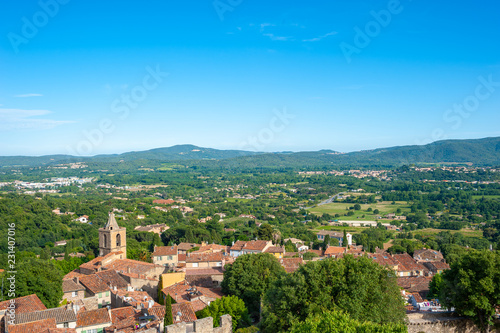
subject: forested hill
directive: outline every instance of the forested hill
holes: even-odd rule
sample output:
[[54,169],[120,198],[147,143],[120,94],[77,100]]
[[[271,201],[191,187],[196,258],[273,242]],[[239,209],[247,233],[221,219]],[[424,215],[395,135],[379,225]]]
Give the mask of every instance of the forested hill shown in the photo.
[[451,162],[462,163],[472,163],[476,165],[500,165],[500,137],[468,140],[444,140],[425,145],[401,146],[354,152],[341,154],[332,150],[325,150],[309,152],[289,152],[263,153],[239,150],[222,150],[198,147],[193,145],[179,145],[166,148],[159,148],[150,150],[111,155],[99,155],[91,157],[78,157],[66,155],[55,155],[36,157],[18,156],[0,157],[0,166],[34,166],[70,162],[109,163],[139,161],[175,162],[180,164],[197,165],[208,167],[258,167],[265,168],[288,167],[349,166],[354,167],[385,166],[395,166],[407,164]]

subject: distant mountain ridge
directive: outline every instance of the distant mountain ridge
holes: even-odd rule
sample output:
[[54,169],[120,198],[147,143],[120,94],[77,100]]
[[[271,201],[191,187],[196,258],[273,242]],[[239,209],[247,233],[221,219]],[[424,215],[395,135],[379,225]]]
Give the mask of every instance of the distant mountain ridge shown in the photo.
[[464,163],[468,162],[478,165],[500,165],[500,136],[491,138],[460,140],[448,140],[438,141],[425,145],[400,146],[345,153],[327,149],[317,151],[268,153],[239,150],[223,150],[200,147],[188,144],[142,151],[133,151],[120,154],[98,155],[91,157],[81,157],[66,155],[50,155],[37,157],[23,156],[0,156],[0,166],[34,166],[74,162],[100,162],[113,163],[123,161],[148,160],[166,162],[188,162],[192,165],[198,161],[202,162],[211,161],[215,164],[234,165],[241,164],[249,166],[281,166],[285,167],[289,164],[298,165],[397,165],[417,163],[430,163],[449,162]]

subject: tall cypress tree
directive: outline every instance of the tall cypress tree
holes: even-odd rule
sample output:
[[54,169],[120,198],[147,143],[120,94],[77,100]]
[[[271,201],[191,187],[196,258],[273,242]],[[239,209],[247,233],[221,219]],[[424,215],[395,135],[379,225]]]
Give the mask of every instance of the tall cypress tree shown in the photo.
[[343,233],[343,240],[342,245],[343,247],[347,247],[348,246],[347,235],[346,230],[344,230]]
[[171,298],[168,294],[165,300],[165,309],[164,326],[172,325],[173,323],[173,315],[172,313]]
[[164,304],[164,295],[162,291],[162,274],[160,274],[160,277],[158,285],[158,303],[162,305]]

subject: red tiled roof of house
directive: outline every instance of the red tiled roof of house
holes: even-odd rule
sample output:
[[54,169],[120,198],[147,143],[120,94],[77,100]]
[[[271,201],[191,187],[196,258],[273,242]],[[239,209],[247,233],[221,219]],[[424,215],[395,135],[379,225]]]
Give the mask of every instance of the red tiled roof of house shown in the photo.
[[186,276],[201,275],[223,275],[223,271],[221,267],[215,267],[213,268],[186,268]]
[[81,291],[85,290],[85,287],[79,283],[76,283],[74,280],[70,279],[65,279],[62,281],[62,285],[63,293],[71,292],[76,291]]
[[195,313],[199,311],[204,309],[204,308],[208,306],[208,304],[204,302],[200,299],[196,299],[196,300],[190,302],[193,309]]
[[185,254],[178,254],[178,262],[185,262],[187,257],[187,255]]
[[206,253],[195,253],[193,252],[188,255],[186,259],[186,263],[201,262],[217,262],[222,261],[224,255],[220,252]]
[[68,279],[73,279],[75,277],[79,277],[84,276],[86,275],[81,273],[80,274],[79,269],[75,269],[67,274],[63,277],[63,280]]
[[420,294],[424,299],[429,290],[429,284],[433,277],[419,276],[414,277],[397,277],[397,284],[402,288],[411,293],[416,292]]
[[230,250],[237,251],[241,251],[245,245],[246,243],[246,241],[237,240],[230,248]]
[[93,293],[96,294],[102,292],[111,290],[110,289],[110,287],[95,274],[91,274],[93,275],[82,276],[84,277],[79,278],[80,283]]
[[160,247],[156,247],[155,251],[152,254],[152,256],[168,256],[177,255],[178,252],[177,247],[178,246],[158,246]]
[[253,241],[246,242],[246,243],[243,248],[245,250],[259,251],[263,251],[266,246],[270,243],[270,241],[262,240],[251,240]]
[[134,291],[120,290],[112,291],[117,297],[122,298],[124,302],[135,308],[140,305],[144,308],[148,308],[151,301],[153,305],[160,305],[154,302],[153,298],[145,291]]
[[[16,314],[31,312],[45,310],[48,308],[44,305],[35,293],[27,296],[15,298],[14,300],[15,306]],[[6,301],[0,302],[0,311],[7,309],[12,300],[8,300]]]
[[280,263],[285,269],[287,273],[292,273],[296,271],[304,262],[302,258],[282,258],[281,260],[280,258]]
[[37,321],[22,324],[14,325],[8,325],[8,333],[39,333],[44,330],[51,328],[56,328],[56,320],[53,318],[50,318]]
[[76,317],[75,313],[72,308],[66,307],[59,307],[55,308],[51,308],[43,310],[38,311],[21,313],[16,315],[15,320],[15,324],[20,324],[37,321],[45,319],[55,319],[57,324],[61,324],[67,322],[76,322]]
[[216,298],[218,299],[223,297],[224,295],[222,292],[221,288],[210,288],[200,287],[196,287],[197,291],[203,295],[204,296],[210,298]]
[[421,271],[425,270],[425,268],[422,264],[418,264],[409,254],[405,253],[403,254],[395,254],[394,253],[393,258],[398,264],[398,271]]
[[432,262],[426,262],[425,261],[424,266],[433,268],[437,270],[445,270],[450,269],[450,265],[444,262],[440,261],[434,261]]
[[269,253],[283,253],[285,252],[284,248],[275,246],[270,246],[269,248],[264,251],[264,252]]
[[115,324],[135,314],[135,309],[131,306],[125,306],[127,307],[115,308],[110,310],[112,323]]
[[444,258],[441,252],[436,250],[430,249],[421,249],[419,250],[415,250],[414,253],[413,258],[418,261],[440,261],[444,259]]
[[[183,303],[178,303],[172,304],[172,313],[174,321],[174,324],[182,322],[192,322],[197,320],[197,318],[193,309],[190,303],[191,302],[181,302]],[[176,317],[179,315],[179,318]]]
[[199,247],[199,250],[193,251],[192,253],[214,252],[228,252],[228,246],[216,244],[210,244]]
[[344,247],[332,246],[330,246],[325,250],[324,255],[328,256],[331,255],[337,255],[345,253],[348,250]]
[[113,269],[118,272],[123,273],[128,273],[130,267],[130,273],[137,274],[141,275],[146,274],[151,270],[160,266],[154,264],[145,262],[128,259],[117,259],[112,262],[106,265],[106,268]]
[[388,266],[392,268],[393,268],[397,267],[398,263],[394,260],[390,254],[386,252],[377,252],[379,253],[368,254],[369,259],[370,258],[374,260],[373,261],[383,266]]
[[185,243],[183,242],[177,245],[178,249],[181,250],[186,251],[191,249],[195,247],[199,247],[200,246],[199,244],[191,243]]
[[111,323],[111,319],[108,312],[107,308],[101,308],[101,309],[79,312],[77,315],[77,327],[83,327],[97,325],[102,324]]
[[150,315],[154,315],[163,321],[163,319],[165,315],[165,306],[159,304],[152,307],[147,310]]
[[115,270],[110,269],[99,272],[98,271],[95,275],[101,279],[106,285],[111,287],[115,287],[118,289],[126,289],[128,285],[127,281],[120,276]]
[[192,288],[185,280],[178,283],[172,285],[161,290],[166,295],[168,294],[177,302],[182,300],[189,301],[190,299],[188,295],[188,289]]

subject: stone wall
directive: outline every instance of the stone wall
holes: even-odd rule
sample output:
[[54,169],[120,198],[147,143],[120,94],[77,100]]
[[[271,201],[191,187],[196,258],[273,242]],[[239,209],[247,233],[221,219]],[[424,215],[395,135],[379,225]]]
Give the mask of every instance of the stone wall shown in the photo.
[[[440,313],[414,313],[408,315],[408,333],[480,333],[480,331],[469,318],[457,317],[452,314]],[[499,330],[492,329],[492,332],[500,332]]]
[[165,329],[165,333],[185,333],[189,332],[198,333],[232,333],[232,319],[230,315],[225,315],[220,317],[220,327],[214,328],[213,325],[213,318],[209,317],[197,320],[192,323],[181,323],[167,326]]

